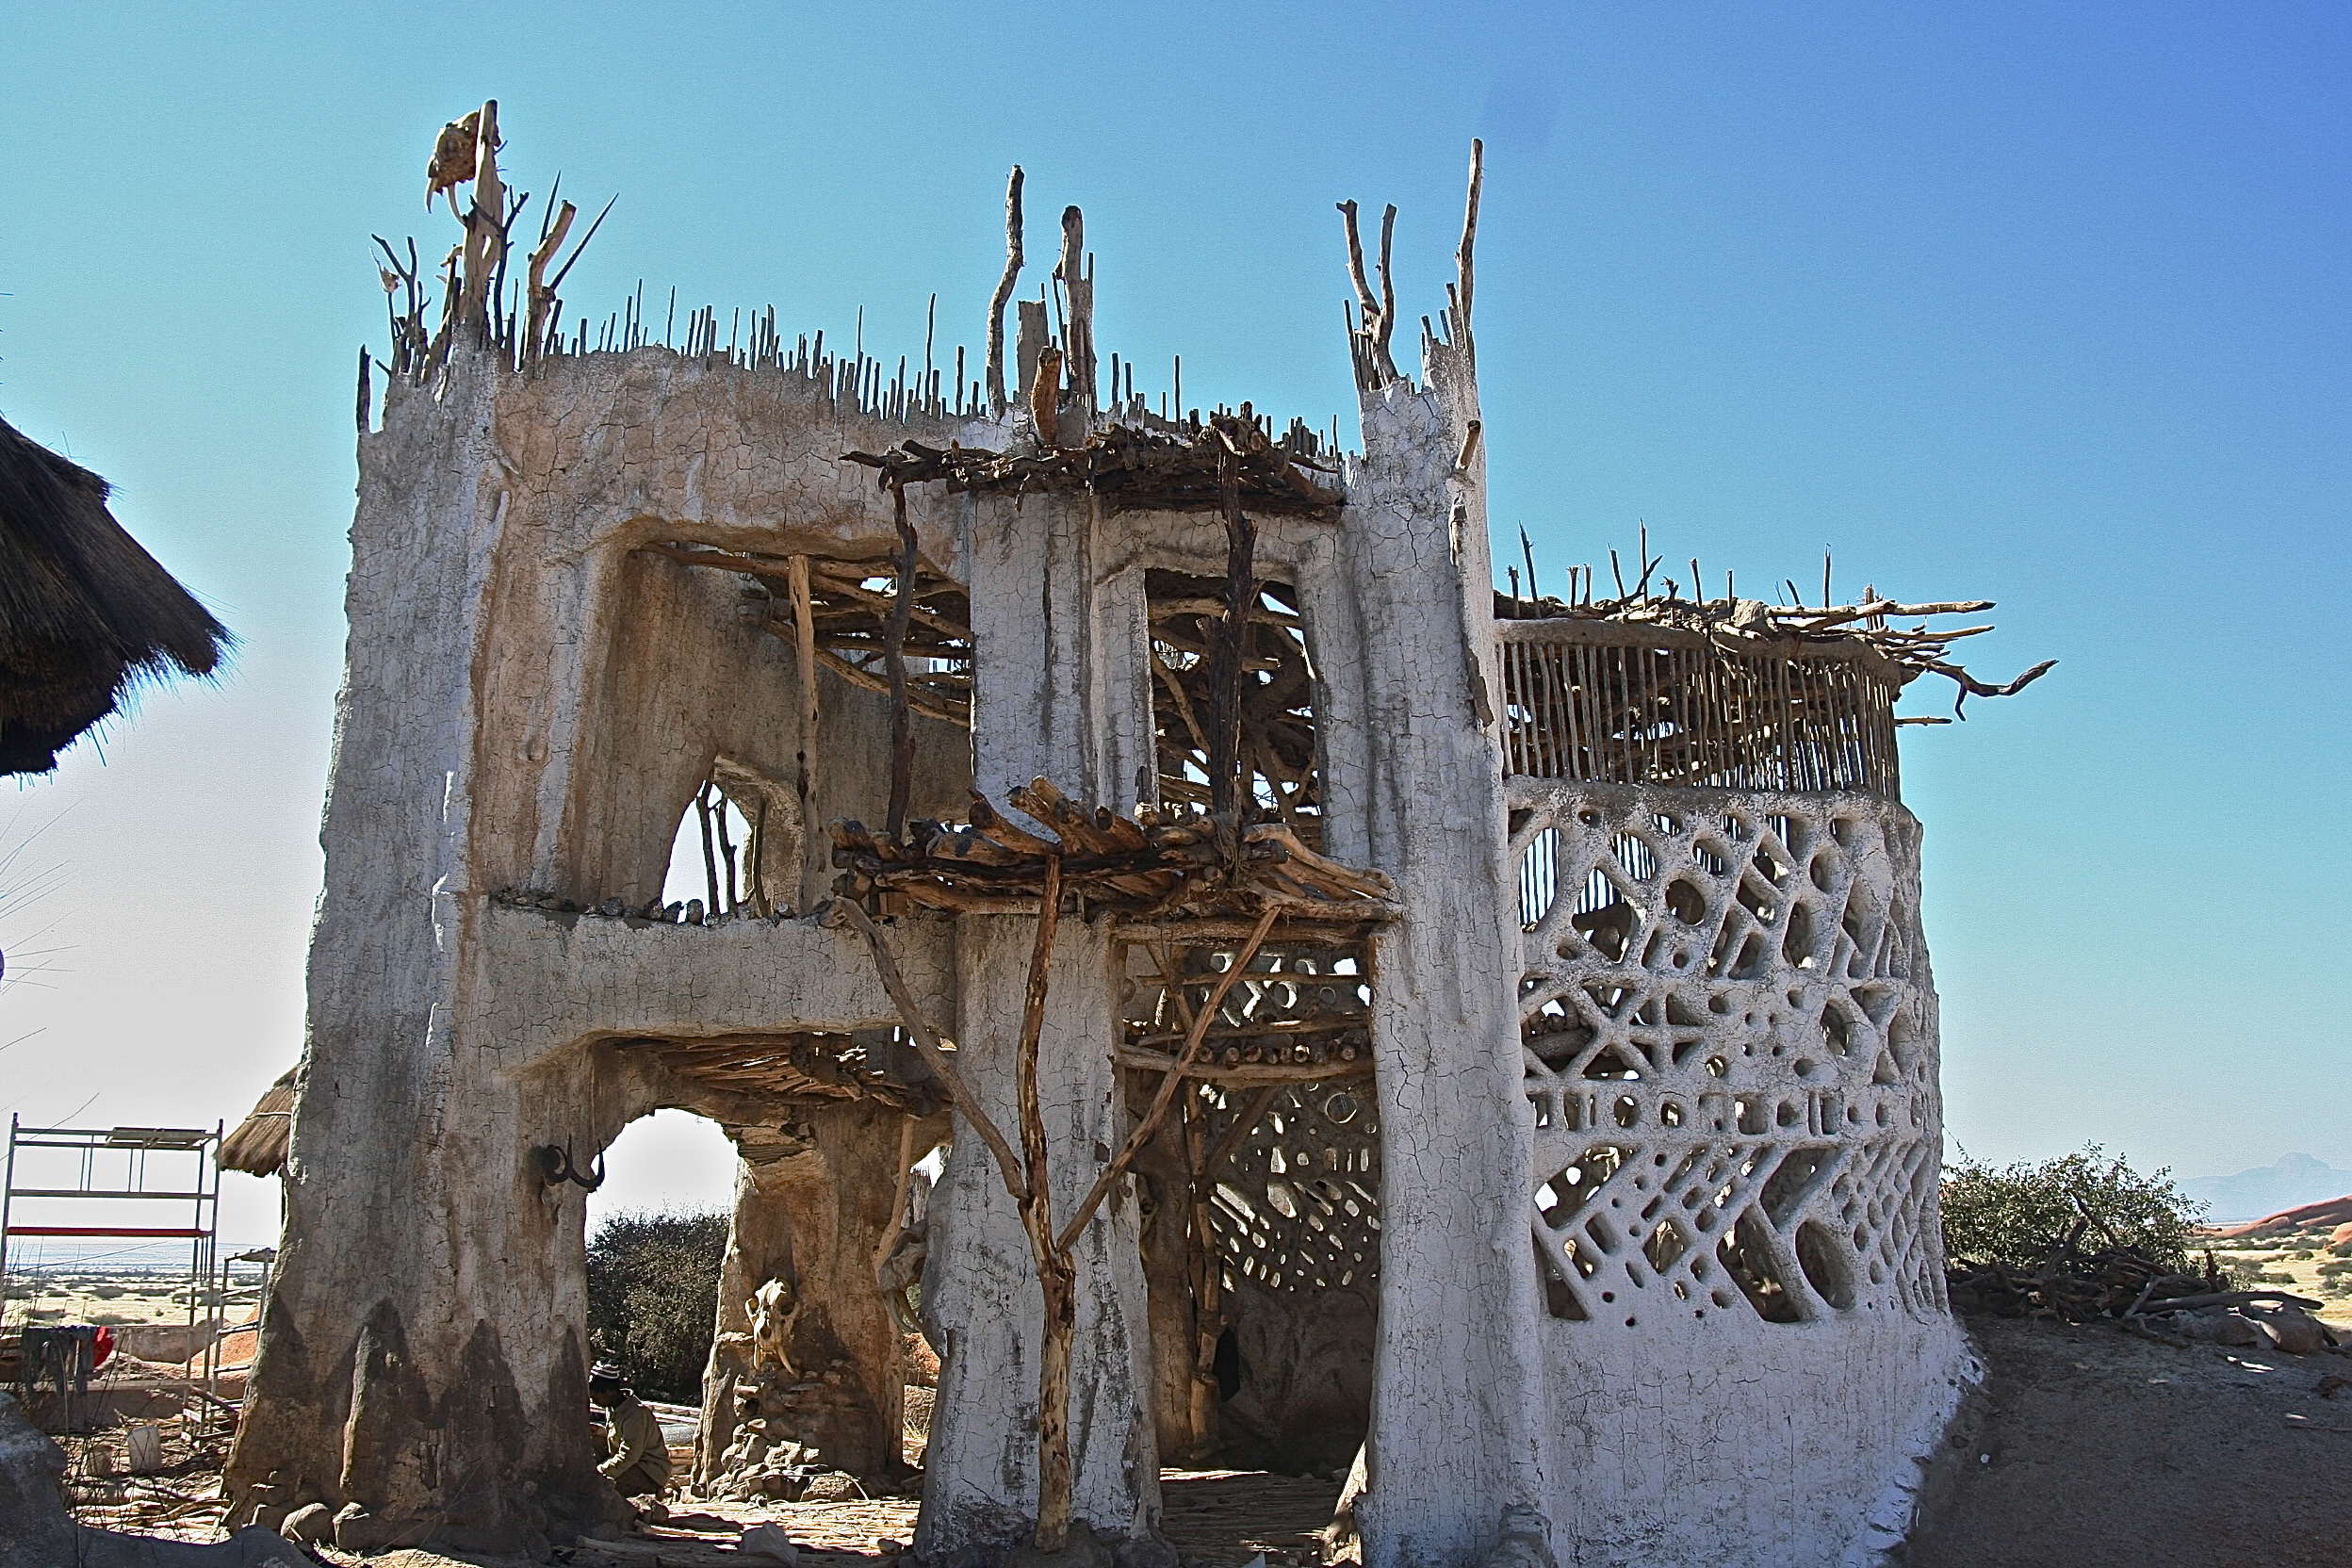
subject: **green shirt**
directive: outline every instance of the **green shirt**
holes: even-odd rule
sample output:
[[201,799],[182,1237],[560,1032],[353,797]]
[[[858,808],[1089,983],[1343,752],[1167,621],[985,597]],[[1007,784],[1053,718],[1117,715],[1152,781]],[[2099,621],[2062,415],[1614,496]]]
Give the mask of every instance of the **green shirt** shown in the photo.
[[659,1479],[667,1480],[673,1467],[659,1419],[651,1410],[631,1395],[607,1411],[606,1436],[610,1457],[596,1467],[608,1478],[615,1478],[632,1469],[644,1466]]

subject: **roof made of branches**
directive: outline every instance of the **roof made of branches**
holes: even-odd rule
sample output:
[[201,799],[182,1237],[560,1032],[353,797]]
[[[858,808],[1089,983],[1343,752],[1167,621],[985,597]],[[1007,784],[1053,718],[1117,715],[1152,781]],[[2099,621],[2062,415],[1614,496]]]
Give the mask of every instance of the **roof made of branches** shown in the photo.
[[174,674],[204,676],[215,671],[234,641],[226,629],[116,522],[106,508],[107,482],[24,436],[0,420],[0,775],[46,773],[55,767],[56,754],[113,711],[130,687]]

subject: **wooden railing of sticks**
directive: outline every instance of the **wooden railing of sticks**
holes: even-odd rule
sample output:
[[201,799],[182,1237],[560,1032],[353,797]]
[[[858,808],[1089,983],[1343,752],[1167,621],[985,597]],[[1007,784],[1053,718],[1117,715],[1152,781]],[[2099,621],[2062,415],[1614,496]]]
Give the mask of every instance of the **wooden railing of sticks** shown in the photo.
[[1315,853],[1282,822],[1250,823],[1239,827],[1239,863],[1228,860],[1213,816],[1193,809],[1139,808],[1134,818],[1072,803],[1047,779],[1011,792],[1008,802],[1057,836],[1049,838],[1014,825],[975,792],[967,825],[917,820],[902,841],[877,836],[856,820],[830,823],[834,865],[845,872],[836,890],[865,903],[876,892],[896,893],[922,906],[960,912],[1037,913],[1050,866],[1078,903],[1168,927],[1205,922],[1221,929],[1269,908],[1297,927],[1318,926],[1340,938],[1395,915],[1392,881],[1382,873],[1345,867]]
[[[1682,598],[1670,580],[1662,596],[1649,591],[1650,575],[1661,563],[1651,558],[1634,587],[1612,598],[1593,598],[1592,567],[1572,568],[1568,598],[1495,594],[1494,611],[1507,639],[1640,643],[1646,633],[1685,633],[1702,640],[1692,645],[1730,655],[1791,659],[1846,658],[1899,690],[1923,675],[1950,679],[1955,689],[1953,718],[1964,719],[1966,698],[2014,695],[2052,669],[2058,661],[2042,661],[2007,683],[1985,682],[1948,657],[1951,644],[1995,630],[1990,624],[1941,629],[1928,624],[1934,617],[1975,614],[1996,607],[1990,599],[1905,604],[1867,590],[1863,601],[1852,604],[1776,605],[1730,596],[1718,599]],[[1905,725],[1951,723],[1938,716],[1897,720]],[[1660,646],[1676,640],[1661,634]]]
[[944,1092],[928,1085],[901,1083],[876,1068],[851,1037],[812,1032],[795,1032],[782,1035],[744,1034],[628,1043],[658,1058],[667,1070],[721,1090],[780,1102],[813,1103],[869,1100],[917,1118],[944,1109]]
[[1097,498],[1109,513],[1229,511],[1227,481],[1248,513],[1337,521],[1343,497],[1304,471],[1330,472],[1315,434],[1298,421],[1278,440],[1245,402],[1235,414],[1213,414],[1201,422],[1122,422],[1099,429],[1074,447],[1045,446],[1029,453],[952,446],[942,450],[910,439],[882,453],[850,452],[844,459],[881,469],[887,485],[943,482],[950,493],[1017,496],[1032,492],[1083,493]]

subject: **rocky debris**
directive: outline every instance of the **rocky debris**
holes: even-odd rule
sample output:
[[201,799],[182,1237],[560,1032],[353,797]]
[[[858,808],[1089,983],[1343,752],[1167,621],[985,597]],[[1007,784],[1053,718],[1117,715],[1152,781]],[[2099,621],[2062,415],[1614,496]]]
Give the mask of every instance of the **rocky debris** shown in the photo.
[[721,1475],[707,1490],[713,1498],[737,1502],[825,1500],[810,1496],[812,1487],[828,1472],[814,1449],[794,1442],[770,1439],[760,1420],[745,1421],[722,1457]]
[[743,1555],[758,1560],[779,1562],[791,1567],[798,1562],[799,1551],[783,1529],[773,1524],[762,1524],[747,1527],[743,1530],[737,1550]]
[[270,1531],[248,1528],[219,1544],[202,1544],[92,1528],[77,1523],[67,1511],[60,1483],[69,1463],[63,1448],[31,1424],[13,1396],[0,1394],[0,1568],[244,1568],[279,1564],[309,1568],[313,1560],[299,1547]]

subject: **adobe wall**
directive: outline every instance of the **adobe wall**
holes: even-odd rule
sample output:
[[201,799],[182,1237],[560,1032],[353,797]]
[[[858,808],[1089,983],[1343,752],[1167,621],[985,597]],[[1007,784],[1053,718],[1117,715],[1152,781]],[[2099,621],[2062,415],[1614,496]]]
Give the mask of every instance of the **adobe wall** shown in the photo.
[[[799,739],[789,653],[739,612],[724,578],[629,553],[658,538],[855,555],[880,554],[893,535],[864,472],[835,461],[848,448],[901,435],[768,376],[646,350],[509,370],[464,351],[433,388],[394,384],[380,430],[363,437],[336,752],[325,820],[326,881],[310,957],[310,1020],[288,1162],[286,1233],[229,1482],[239,1519],[315,1500],[357,1511],[351,1540],[512,1549],[567,1540],[618,1507],[594,1469],[584,1401],[581,1193],[544,1180],[533,1149],[568,1145],[583,1166],[632,1118],[670,1103],[741,1121],[760,1113],[600,1044],[616,1037],[865,1029],[897,1019],[855,939],[802,920],[691,927],[508,906],[492,896],[510,887],[559,891],[580,904],[653,897],[683,802],[718,756],[787,777]],[[875,814],[874,704],[835,685],[828,712],[843,722],[821,811]],[[939,923],[909,922],[898,941],[924,1005],[949,1011],[954,956]],[[951,809],[968,777],[956,741],[924,736],[918,808]],[[925,512],[926,552],[954,554]]]

